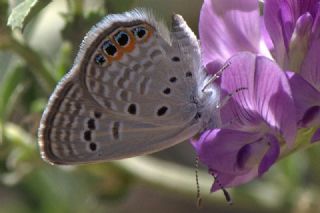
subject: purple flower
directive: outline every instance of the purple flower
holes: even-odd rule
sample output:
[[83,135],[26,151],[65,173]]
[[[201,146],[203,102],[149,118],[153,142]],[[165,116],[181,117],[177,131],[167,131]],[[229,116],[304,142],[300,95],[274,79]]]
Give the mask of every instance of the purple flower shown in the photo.
[[[262,32],[265,32],[260,25],[262,20],[259,14],[259,6],[257,0],[205,0],[200,13],[199,31],[202,53],[203,64],[208,68],[208,73],[213,73],[218,70],[224,62],[236,53],[243,51],[249,51],[256,54],[261,53],[266,56],[270,54],[266,43],[262,37]],[[271,42],[269,38],[269,43]]]
[[[319,20],[320,0],[265,0],[263,16],[260,16],[258,0],[205,0],[200,15],[199,31],[202,50],[203,65],[207,68],[208,73],[215,73],[225,62],[231,58],[231,65],[223,72],[220,85],[223,94],[233,94],[231,99],[221,110],[221,118],[225,128],[209,130],[202,134],[199,140],[192,142],[202,162],[208,166],[209,170],[215,174],[222,185],[227,187],[234,186],[247,182],[263,174],[279,157],[279,148],[286,150],[280,154],[288,152],[294,146],[302,143],[295,143],[296,137],[297,126],[301,128],[311,128],[312,135],[305,140],[311,142],[320,141],[320,61],[317,55],[317,51],[320,47],[320,25]],[[212,190],[220,189],[219,184],[214,184]],[[238,88],[248,88],[239,92],[235,93]]]
[[320,46],[320,0],[307,0],[303,1],[293,0],[269,0],[265,2],[264,16],[264,20],[272,42],[273,46],[270,50],[274,58],[281,67],[285,70],[289,70],[288,74],[297,111],[297,122],[300,127],[308,128],[312,127],[317,129],[311,139],[311,142],[320,141],[320,62],[318,54]]
[[[274,62],[267,58],[262,56],[257,56],[248,52],[243,52],[234,56],[230,59],[231,64],[224,72],[222,76],[220,85],[222,90],[226,93],[230,94],[240,88],[247,88],[237,93],[232,96],[232,97],[221,110],[221,118],[224,123],[229,123],[228,128],[212,130],[208,130],[202,134],[199,140],[193,142],[193,143],[201,162],[208,166],[209,170],[217,176],[219,183],[225,187],[229,187],[241,184],[249,181],[267,171],[279,156],[280,144],[286,142],[292,145],[295,138],[296,128],[294,115],[295,111],[289,83],[285,74]],[[213,192],[221,187],[220,186],[217,181],[212,188]]]
[[270,134],[266,134],[252,133],[227,129],[218,129],[205,132],[201,137],[198,142],[195,142],[194,145],[197,151],[201,161],[209,167],[209,171],[214,173],[219,181],[214,183],[211,189],[212,192],[220,189],[221,185],[225,187],[231,187],[248,182],[254,178],[261,175],[268,170],[270,166],[274,163],[279,155],[280,147],[277,138]]
[[[201,11],[199,27],[200,39],[202,46],[203,63],[207,68],[209,73],[213,73],[218,70],[225,61],[236,53],[243,51],[249,51],[253,53],[271,58],[281,67],[283,71],[287,71],[290,78],[290,82],[297,111],[296,119],[299,127],[314,127],[316,130],[310,142],[320,141],[320,99],[313,93],[320,93],[320,61],[317,53],[320,47],[320,0],[307,0],[303,1],[295,0],[266,0],[264,7],[263,17],[259,16],[258,0],[205,0]],[[311,92],[314,95],[305,96]]]

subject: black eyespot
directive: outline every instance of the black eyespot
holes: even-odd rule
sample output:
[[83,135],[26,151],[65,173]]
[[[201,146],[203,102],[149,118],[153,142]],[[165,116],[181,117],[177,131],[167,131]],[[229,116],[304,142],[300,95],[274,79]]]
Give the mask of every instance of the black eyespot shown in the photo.
[[192,73],[191,72],[187,72],[186,75],[186,77],[192,77]]
[[94,144],[93,142],[89,144],[89,147],[91,151],[96,151],[97,150],[97,146],[95,142]]
[[128,108],[128,112],[133,115],[135,115],[137,111],[136,106],[135,104],[130,104]]
[[103,65],[106,61],[106,60],[101,54],[97,54],[95,57],[95,62],[99,65]]
[[199,112],[197,112],[194,118],[197,120],[201,118],[202,116],[203,115]]
[[167,88],[163,90],[163,93],[167,95],[171,93],[171,89],[169,88]]
[[102,46],[102,48],[105,53],[110,56],[114,56],[116,54],[117,50],[117,48],[113,45],[111,41],[105,41]]
[[91,131],[87,130],[89,131],[85,131],[84,134],[84,138],[86,141],[90,141],[91,139]]
[[119,138],[119,134],[120,122],[119,121],[115,121],[113,124],[112,131],[112,135],[115,140],[118,140]]
[[129,42],[129,37],[127,33],[123,31],[121,31],[117,33],[114,37],[114,38],[119,45],[122,46],[126,46]]
[[158,109],[157,114],[158,116],[162,116],[167,112],[168,108],[169,107],[163,106],[162,107]]
[[172,57],[172,61],[177,62],[181,61],[179,60],[181,59],[177,56],[173,56],[175,57]]
[[102,114],[103,113],[98,112],[94,112],[94,117],[97,118],[101,118]]
[[168,80],[172,83],[174,83],[178,80],[177,79],[176,77],[172,77]]
[[93,119],[89,119],[87,123],[87,125],[90,130],[94,130],[95,128],[95,120]]
[[143,37],[147,34],[147,30],[143,27],[137,27],[133,29],[132,32],[134,33],[135,37],[140,39],[145,38]]

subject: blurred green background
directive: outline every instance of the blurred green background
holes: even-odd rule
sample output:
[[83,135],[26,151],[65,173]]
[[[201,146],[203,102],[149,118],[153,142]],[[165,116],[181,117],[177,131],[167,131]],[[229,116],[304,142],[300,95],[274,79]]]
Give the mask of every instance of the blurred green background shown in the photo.
[[[169,149],[150,156],[139,157],[121,161],[79,166],[51,166],[40,158],[37,142],[37,130],[41,116],[51,91],[62,76],[70,69],[82,38],[92,25],[109,13],[118,13],[137,7],[153,8],[157,15],[168,22],[173,12],[181,14],[197,34],[198,19],[202,1],[198,0],[91,0],[43,0],[35,4],[38,0],[0,0],[0,131],[1,135],[0,154],[0,213],[37,212],[41,213],[72,212],[154,212],[224,212],[228,213],[269,212],[284,212],[295,213],[320,212],[320,147],[316,146],[310,149],[296,153],[277,163],[265,176],[251,183],[229,190],[234,200],[234,206],[228,206],[221,192],[209,193],[213,178],[201,166],[199,178],[203,200],[203,207],[198,209],[196,205],[195,154],[190,144],[186,142]],[[17,24],[24,12],[32,6],[23,24],[23,33],[18,29],[13,30],[6,24],[11,11],[20,3],[25,3],[16,11],[15,20],[10,19],[10,23]]]

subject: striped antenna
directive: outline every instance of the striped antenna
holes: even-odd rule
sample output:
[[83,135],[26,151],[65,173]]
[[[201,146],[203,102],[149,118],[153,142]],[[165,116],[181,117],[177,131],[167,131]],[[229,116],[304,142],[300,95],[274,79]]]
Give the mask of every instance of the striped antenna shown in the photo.
[[197,192],[196,199],[197,207],[200,208],[202,207],[202,200],[200,192],[199,177],[198,178],[199,164],[199,158],[197,155],[195,162],[195,172],[196,182]]
[[214,172],[214,171],[210,169],[209,171],[214,178],[215,182],[217,182],[217,183],[222,191],[223,191],[223,193],[228,204],[231,205],[233,204],[233,201],[229,193],[228,192],[219,181],[218,177]]

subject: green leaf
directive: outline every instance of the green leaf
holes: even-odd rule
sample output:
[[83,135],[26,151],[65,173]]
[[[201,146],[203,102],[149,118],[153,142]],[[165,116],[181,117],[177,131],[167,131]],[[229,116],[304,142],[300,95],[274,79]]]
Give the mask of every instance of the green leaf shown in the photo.
[[52,90],[56,84],[56,80],[53,75],[51,70],[48,69],[49,66],[47,65],[45,57],[37,52],[25,43],[23,43],[15,39],[12,39],[11,42],[10,46],[11,50],[21,57],[27,63],[30,68],[31,73],[35,76],[39,84],[44,90],[46,92],[49,94]]
[[58,59],[55,61],[57,61],[55,65],[56,69],[56,79],[61,79],[68,71],[72,65],[73,63],[73,59],[71,56],[74,54],[72,50],[74,50],[71,48],[73,48],[70,42],[63,42],[61,46],[60,50],[58,54]]
[[0,49],[4,46],[7,41],[8,37],[8,32],[9,32],[8,28],[4,23],[6,22],[7,18],[8,4],[4,0],[0,0],[0,42]]
[[1,26],[0,24],[0,29],[2,28],[4,24],[1,23],[5,23],[5,21],[7,17],[8,3],[6,1],[2,0],[0,0],[0,20]]
[[19,66],[14,69],[5,73],[5,75],[0,85],[0,123],[4,123],[8,115],[8,111],[13,107],[12,99],[17,95],[15,95],[17,90],[16,90],[23,81],[24,79],[24,72],[23,67]]
[[7,25],[14,29],[19,28],[17,29],[23,30],[24,26],[40,11],[52,1],[50,0],[26,0],[16,6],[12,11],[8,19]]
[[[62,35],[64,40],[70,42],[72,46],[72,49],[74,49],[78,51],[80,45],[85,35],[89,30],[92,26],[102,19],[103,16],[98,12],[92,12],[85,16],[85,18],[83,14],[68,14],[63,17],[66,19],[66,23],[65,27],[62,31]],[[76,51],[74,51],[74,55],[70,58],[75,58],[76,54]]]

